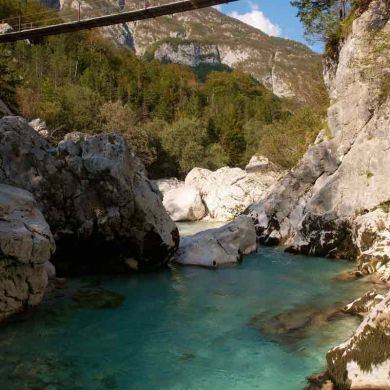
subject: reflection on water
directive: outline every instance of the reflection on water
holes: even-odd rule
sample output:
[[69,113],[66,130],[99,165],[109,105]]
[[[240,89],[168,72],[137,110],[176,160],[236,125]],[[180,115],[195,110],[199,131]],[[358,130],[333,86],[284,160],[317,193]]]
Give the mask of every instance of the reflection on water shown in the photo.
[[[358,296],[369,288],[364,282],[341,282],[334,277],[349,266],[345,263],[287,254],[276,248],[261,248],[257,254],[245,257],[244,262],[235,268],[210,270],[193,267],[180,267],[158,273],[124,277],[103,277],[100,281],[80,279],[71,281],[67,288],[49,296],[32,317],[24,321],[8,325],[0,330],[0,372],[2,389],[232,389],[291,390],[303,389],[305,376],[324,367],[324,353],[333,345],[348,337],[356,325],[356,318],[342,316],[330,321],[317,313],[333,312],[336,301],[338,306]],[[125,299],[120,305],[107,308],[81,305],[70,298],[80,287],[114,292]]]
[[222,226],[228,223],[229,222],[214,222],[198,221],[196,222],[177,222],[176,224],[179,230],[180,236],[186,236],[194,234],[208,229],[217,228]]

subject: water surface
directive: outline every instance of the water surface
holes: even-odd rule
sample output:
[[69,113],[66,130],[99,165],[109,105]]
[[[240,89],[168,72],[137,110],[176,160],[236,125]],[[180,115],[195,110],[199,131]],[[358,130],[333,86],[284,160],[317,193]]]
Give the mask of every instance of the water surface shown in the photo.
[[[370,287],[360,282],[342,282],[335,279],[336,275],[347,268],[350,264],[317,258],[289,255],[276,248],[260,248],[257,254],[245,257],[244,262],[237,267],[213,270],[190,267],[178,267],[158,273],[128,277],[112,277],[81,279],[69,281],[68,288],[51,293],[31,318],[0,328],[0,372],[2,389],[223,389],[299,390],[305,386],[305,376],[324,367],[324,356],[327,349],[349,336],[357,324],[356,318],[346,317],[311,328],[306,332],[281,340],[263,332],[261,328],[263,322],[276,314],[303,307],[315,307],[325,311],[336,303],[356,297]],[[115,309],[90,309],[77,307],[70,297],[79,288],[93,288],[97,285],[123,295],[125,299],[122,305]]]

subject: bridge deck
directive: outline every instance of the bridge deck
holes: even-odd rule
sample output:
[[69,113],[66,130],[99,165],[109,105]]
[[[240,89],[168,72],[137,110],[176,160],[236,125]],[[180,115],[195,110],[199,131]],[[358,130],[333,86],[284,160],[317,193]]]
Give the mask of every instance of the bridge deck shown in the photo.
[[182,0],[165,4],[137,10],[128,11],[107,15],[68,22],[18,31],[8,32],[0,35],[0,43],[13,42],[18,40],[31,39],[37,38],[49,35],[54,35],[72,32],[117,24],[141,20],[193,10],[213,6],[238,0]]

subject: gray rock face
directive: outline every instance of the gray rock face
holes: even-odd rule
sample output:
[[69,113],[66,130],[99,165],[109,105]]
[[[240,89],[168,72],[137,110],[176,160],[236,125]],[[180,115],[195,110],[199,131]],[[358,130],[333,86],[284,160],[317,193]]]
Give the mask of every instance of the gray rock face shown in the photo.
[[[381,84],[390,70],[390,51],[388,45],[384,45],[390,32],[390,25],[388,20],[389,4],[384,0],[374,0],[363,14],[353,22],[352,32],[345,40],[340,49],[337,63],[327,59],[325,76],[331,97],[331,104],[328,114],[328,123],[332,136],[330,140],[318,140],[317,144],[311,147],[298,165],[278,184],[264,201],[252,207],[249,213],[256,221],[258,235],[261,241],[267,243],[283,243],[295,251],[322,256],[356,258],[372,247],[377,239],[386,240],[388,208],[383,207],[382,215],[361,217],[374,211],[390,200],[390,185],[388,171],[390,164],[390,97],[381,95]],[[362,243],[373,229],[378,233],[368,247]],[[362,221],[378,217],[374,223]]]
[[0,183],[0,321],[29,307],[37,305],[42,299],[47,283],[47,274],[45,268],[46,263],[55,249],[54,241],[50,229],[31,194],[21,189]]
[[198,42],[184,42],[174,46],[168,43],[161,44],[157,49],[154,54],[155,59],[164,62],[176,63],[193,67],[203,63],[208,64],[221,64],[220,54],[217,46],[209,44],[202,44]]
[[[33,193],[51,228],[57,243],[57,253],[54,261],[56,266],[66,264],[67,269],[62,268],[62,272],[119,271],[128,270],[129,258],[132,268],[150,269],[163,265],[171,258],[178,244],[178,233],[176,227],[163,208],[159,195],[145,176],[143,166],[135,156],[130,153],[123,138],[117,134],[105,133],[93,136],[79,133],[70,133],[55,147],[33,130],[24,119],[17,117],[4,117],[0,122],[0,181],[23,188]],[[109,259],[118,259],[109,264]]]
[[244,216],[240,216],[234,221],[222,227],[203,231],[191,236],[187,236],[181,239],[181,243],[176,257],[176,261],[181,264],[190,265],[195,265],[209,267],[217,267],[222,265],[237,264],[241,259],[242,255],[249,254],[256,251],[256,235],[254,225],[250,218]]
[[11,111],[5,103],[0,99],[0,118],[4,116],[8,116],[13,114],[12,113]]
[[373,389],[384,390],[389,389],[390,381],[390,292],[383,299],[372,308],[352,337],[348,340],[337,347],[329,351],[327,355],[328,371],[334,383],[341,388],[356,389]]

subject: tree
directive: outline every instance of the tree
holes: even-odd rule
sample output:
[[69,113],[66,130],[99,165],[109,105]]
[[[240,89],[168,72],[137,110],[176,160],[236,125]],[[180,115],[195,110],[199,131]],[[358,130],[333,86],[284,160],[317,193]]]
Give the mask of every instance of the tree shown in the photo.
[[162,144],[163,147],[171,157],[177,161],[179,167],[180,173],[185,174],[191,169],[196,166],[203,166],[206,155],[206,146],[208,142],[208,136],[206,127],[198,120],[194,119],[185,118],[177,121],[163,130],[161,134]]
[[316,1],[312,0],[292,0],[291,3],[293,6],[298,8],[298,12],[297,16],[299,17],[305,28],[305,35],[310,40],[319,40],[326,41],[335,29],[339,22],[339,10],[340,0],[320,0]]
[[129,147],[142,161],[147,166],[151,165],[156,160],[156,148],[152,145],[152,141],[149,136],[146,130],[136,124],[136,118],[133,112],[127,107],[123,106],[119,100],[115,102],[107,102],[103,104],[100,110],[101,130],[111,132],[118,132],[123,135]]

